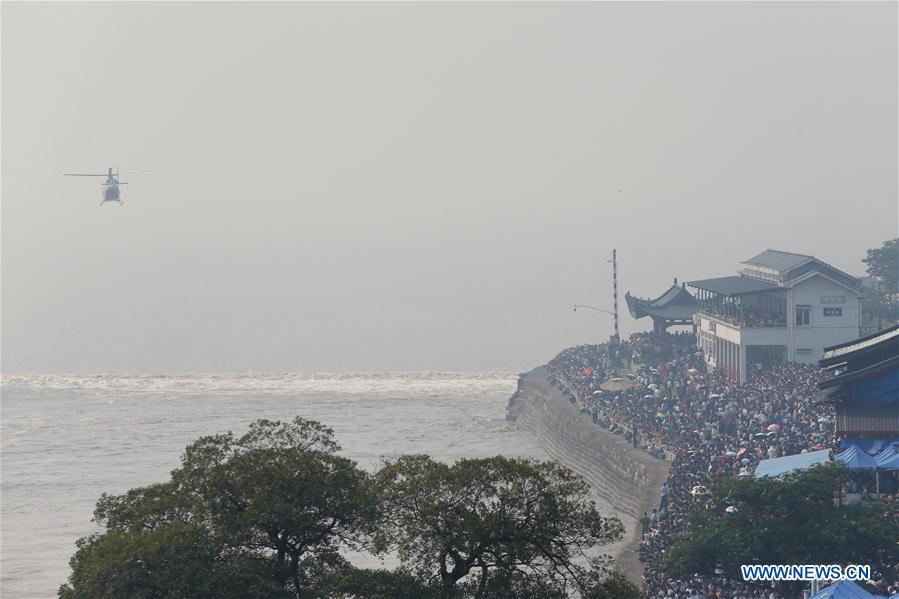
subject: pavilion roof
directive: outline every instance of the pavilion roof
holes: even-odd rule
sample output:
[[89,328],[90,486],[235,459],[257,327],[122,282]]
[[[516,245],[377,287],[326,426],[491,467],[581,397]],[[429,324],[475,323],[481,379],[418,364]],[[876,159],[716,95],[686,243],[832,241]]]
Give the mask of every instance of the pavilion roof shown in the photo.
[[639,298],[628,293],[625,294],[625,299],[632,317],[637,319],[647,316],[675,320],[687,320],[692,318],[698,307],[695,297],[687,291],[684,287],[674,284],[661,295],[653,300]]

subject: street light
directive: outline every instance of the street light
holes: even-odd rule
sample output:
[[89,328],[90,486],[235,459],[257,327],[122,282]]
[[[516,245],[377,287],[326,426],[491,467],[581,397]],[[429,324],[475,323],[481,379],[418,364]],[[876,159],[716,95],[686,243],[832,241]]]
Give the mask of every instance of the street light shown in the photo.
[[[592,310],[606,314],[614,317],[616,316],[615,312],[592,306],[588,305],[582,305],[574,304],[573,309],[576,312],[578,308],[584,308]],[[618,357],[613,363],[613,367],[617,374],[617,368],[620,366]],[[613,336],[614,344],[613,342],[613,347],[617,347],[618,341],[617,336]],[[609,353],[609,358],[612,359],[611,350]]]
[[573,311],[575,311],[579,308],[585,308],[593,310],[607,314],[612,316],[616,316],[614,312],[592,306],[586,305],[579,305],[575,304]]
[[[574,304],[573,309],[576,312],[578,308],[584,308],[592,310],[606,314],[617,318],[615,312],[603,309],[588,305],[584,305]],[[612,338],[613,342],[613,346],[618,346],[618,339],[616,334]]]

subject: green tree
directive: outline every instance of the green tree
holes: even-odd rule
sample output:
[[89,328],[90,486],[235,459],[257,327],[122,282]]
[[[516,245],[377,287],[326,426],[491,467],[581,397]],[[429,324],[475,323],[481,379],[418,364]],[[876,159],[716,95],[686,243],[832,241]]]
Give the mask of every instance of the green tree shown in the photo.
[[899,293],[899,238],[884,241],[882,248],[867,249],[867,256],[861,261],[867,265],[867,274],[880,280],[884,285],[886,292],[894,295]]
[[407,572],[379,569],[358,569],[350,566],[338,572],[322,577],[318,586],[318,597],[325,599],[437,599],[437,591]]
[[377,512],[369,476],[341,455],[330,428],[300,418],[288,423],[259,420],[239,439],[231,433],[204,437],[186,448],[181,467],[173,472],[169,482],[133,490],[119,496],[102,496],[94,516],[107,532],[80,540],[68,584],[60,589],[60,597],[185,597],[208,596],[207,589],[216,588],[215,596],[224,596],[233,589],[235,596],[294,597],[315,596],[311,588],[324,576],[347,566],[339,551],[342,547],[361,548],[369,537]]
[[450,466],[425,456],[405,456],[385,465],[376,475],[383,503],[382,540],[385,546],[397,550],[405,570],[439,590],[440,597],[565,597],[569,589],[584,594],[599,583],[604,572],[600,561],[586,559],[586,551],[622,537],[623,528],[619,519],[602,517],[589,497],[588,484],[567,469],[551,462],[544,463],[500,457],[461,460]]
[[269,565],[264,562],[252,562],[242,559],[239,554],[218,543],[203,529],[192,524],[171,522],[140,532],[110,530],[77,541],[77,551],[71,560],[72,570],[68,584],[61,587],[59,595],[64,599],[117,599],[126,597],[137,599],[215,597],[222,599],[239,599],[245,597],[287,598],[293,596],[276,584]]
[[[690,577],[693,573],[712,574],[720,566],[728,577],[742,581],[740,566],[744,564],[868,564],[889,576],[895,576],[892,567],[899,559],[896,541],[899,531],[895,518],[889,516],[890,506],[880,501],[850,506],[840,505],[839,500],[843,483],[840,468],[832,463],[776,479],[768,478],[757,479],[727,478],[715,485],[706,508],[693,517],[683,533],[675,539],[661,564],[674,577]],[[782,582],[782,590],[787,596],[798,597],[802,583]],[[732,506],[736,511],[726,512]]]
[[883,243],[882,247],[867,250],[867,256],[861,261],[867,265],[867,274],[877,280],[880,284],[878,289],[865,289],[863,304],[863,314],[868,321],[877,321],[881,326],[884,321],[891,324],[899,320],[899,237]]
[[[572,590],[586,599],[624,599],[634,587],[612,572],[607,562],[584,552],[621,536],[621,522],[599,516],[583,481],[559,465],[498,457],[446,465],[422,456],[408,456],[390,463],[373,477],[358,469],[353,462],[340,456],[330,428],[300,418],[288,423],[259,420],[240,438],[231,433],[202,437],[187,448],[169,481],[99,498],[94,516],[105,531],[79,540],[67,583],[58,590],[62,599],[165,598],[367,599],[526,598],[565,599]],[[340,553],[346,549],[376,553],[395,549],[405,564],[395,571],[355,569]]]

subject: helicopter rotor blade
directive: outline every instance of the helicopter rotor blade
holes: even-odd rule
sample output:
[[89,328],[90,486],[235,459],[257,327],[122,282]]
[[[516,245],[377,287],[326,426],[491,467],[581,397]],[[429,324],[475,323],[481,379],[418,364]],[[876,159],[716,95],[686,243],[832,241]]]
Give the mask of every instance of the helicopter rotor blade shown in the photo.
[[64,173],[63,176],[80,176],[101,177],[106,177],[109,175],[105,174],[94,174],[74,173]]

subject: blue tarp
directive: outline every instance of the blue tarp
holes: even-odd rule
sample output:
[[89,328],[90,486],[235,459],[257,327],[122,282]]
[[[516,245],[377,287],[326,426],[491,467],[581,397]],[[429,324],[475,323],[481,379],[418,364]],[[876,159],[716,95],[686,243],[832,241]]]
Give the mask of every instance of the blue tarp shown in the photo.
[[827,587],[810,597],[810,599],[878,599],[878,596],[871,593],[852,581],[840,581]]
[[810,452],[775,458],[760,461],[754,473],[755,478],[760,478],[765,476],[778,477],[793,471],[806,469],[814,465],[829,461],[829,456],[830,450],[825,449],[820,451]]
[[876,469],[876,463],[870,455],[860,449],[856,446],[852,446],[844,451],[836,455],[834,459],[848,468],[853,469],[873,470]]
[[899,444],[899,437],[846,437],[840,441],[839,449],[842,451],[853,445],[855,445],[867,453],[872,454],[877,454],[885,447],[891,444]]
[[850,402],[878,403],[895,404],[899,399],[899,371],[895,367],[882,373],[878,376],[866,378],[844,384],[846,395]]

